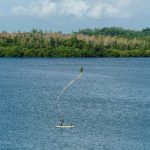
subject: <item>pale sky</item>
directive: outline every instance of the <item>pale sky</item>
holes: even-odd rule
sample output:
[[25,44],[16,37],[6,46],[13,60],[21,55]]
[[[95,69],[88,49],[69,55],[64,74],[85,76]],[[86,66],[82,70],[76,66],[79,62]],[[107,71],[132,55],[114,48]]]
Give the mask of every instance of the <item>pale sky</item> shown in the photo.
[[0,0],[0,31],[30,31],[34,28],[46,30],[51,31],[60,31],[67,32],[76,31],[79,29],[88,28],[117,26],[132,29],[141,29],[146,27],[150,27],[150,1],[146,0]]

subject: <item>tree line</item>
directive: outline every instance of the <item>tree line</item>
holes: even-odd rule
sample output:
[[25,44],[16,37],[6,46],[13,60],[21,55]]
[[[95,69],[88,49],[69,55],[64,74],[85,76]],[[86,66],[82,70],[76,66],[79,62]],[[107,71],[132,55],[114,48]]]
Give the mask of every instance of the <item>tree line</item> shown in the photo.
[[135,30],[126,29],[119,27],[112,27],[108,28],[104,27],[106,28],[98,28],[90,29],[90,28],[79,30],[78,32],[74,32],[75,34],[79,34],[78,33],[91,36],[92,35],[96,35],[111,36],[123,37],[131,39],[136,37],[137,38],[141,38],[150,36],[150,28],[146,28],[139,31]]
[[150,57],[150,29],[148,28],[144,29],[140,31],[128,30],[122,28],[118,28],[112,27],[113,28],[93,29],[89,29],[79,30],[79,32],[75,32],[68,34],[64,34],[61,32],[47,32],[40,30],[34,29],[30,32],[17,32],[9,33],[5,31],[0,33],[0,57]]

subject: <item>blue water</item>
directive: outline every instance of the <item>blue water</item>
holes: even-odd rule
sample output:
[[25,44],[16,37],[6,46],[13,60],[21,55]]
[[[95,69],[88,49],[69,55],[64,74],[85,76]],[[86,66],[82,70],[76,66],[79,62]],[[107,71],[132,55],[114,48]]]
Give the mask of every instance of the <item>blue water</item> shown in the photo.
[[[149,150],[150,148],[150,58],[124,58],[120,59],[116,58],[98,58],[70,59],[72,58],[64,59],[13,59],[9,58],[3,59],[1,57],[0,62],[0,150]],[[58,94],[68,82],[78,75],[78,74],[81,65],[85,70],[84,74],[80,80],[78,81],[67,90],[61,98],[59,102],[60,107],[58,109],[56,101]],[[63,117],[66,123],[73,123],[76,127],[72,129],[58,129],[54,127],[58,124],[61,117]],[[59,112],[60,108],[61,115]]]

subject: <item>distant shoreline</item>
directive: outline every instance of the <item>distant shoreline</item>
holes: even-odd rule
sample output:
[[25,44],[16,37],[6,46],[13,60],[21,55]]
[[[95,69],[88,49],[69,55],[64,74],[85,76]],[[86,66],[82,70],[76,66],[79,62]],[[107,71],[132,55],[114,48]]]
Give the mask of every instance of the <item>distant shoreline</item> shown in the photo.
[[15,33],[1,32],[0,35],[0,57],[24,57],[39,58],[43,57],[50,58],[62,58],[66,57],[83,58],[90,57],[97,58],[114,57],[150,57],[150,28],[143,29],[142,31],[127,30],[122,28],[117,28],[114,27],[110,28],[104,28],[100,29],[96,28],[94,29],[90,29],[78,30],[80,31],[68,34],[64,34],[60,32],[52,32],[48,33],[41,30],[35,30],[35,29],[30,32],[13,32]]
[[150,58],[150,57],[145,57],[138,56],[134,57],[0,57],[1,60],[2,58],[6,59],[4,58],[9,59],[13,58],[20,59],[35,59],[33,58],[37,59],[35,58],[40,59],[68,59],[66,58],[71,59],[95,59],[104,58],[108,58],[112,59],[115,58],[113,59],[118,58],[122,59],[131,58],[140,58],[138,59],[143,58],[141,59],[146,58],[144,59],[149,58]]

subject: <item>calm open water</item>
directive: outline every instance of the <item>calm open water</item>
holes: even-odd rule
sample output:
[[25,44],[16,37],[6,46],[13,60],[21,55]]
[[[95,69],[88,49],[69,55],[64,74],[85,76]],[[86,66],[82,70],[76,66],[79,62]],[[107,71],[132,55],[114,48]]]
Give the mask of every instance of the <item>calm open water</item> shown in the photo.
[[[96,58],[73,59],[69,58],[59,59],[23,59],[1,58],[0,61],[0,150],[149,150],[150,148],[150,58],[124,58],[120,59],[116,58]],[[59,113],[56,101],[58,94],[68,82],[78,75],[81,65],[85,69],[84,74],[79,81],[78,81],[68,89],[60,99],[59,103],[61,114]],[[76,127],[72,129],[58,129],[54,127],[58,124],[61,117],[64,117],[65,123],[73,123]]]

